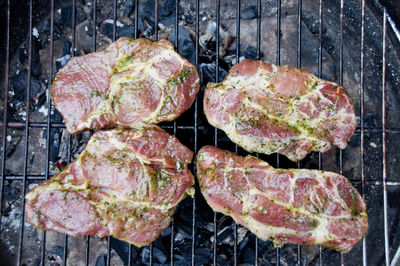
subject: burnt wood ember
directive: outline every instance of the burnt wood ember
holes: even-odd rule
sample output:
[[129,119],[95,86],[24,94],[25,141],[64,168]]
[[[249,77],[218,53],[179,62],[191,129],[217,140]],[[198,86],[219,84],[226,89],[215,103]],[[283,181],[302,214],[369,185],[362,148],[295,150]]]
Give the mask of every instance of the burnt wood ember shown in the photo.
[[74,162],[70,164],[59,174],[30,191],[26,196],[26,212],[27,220],[40,229],[57,231],[75,236],[90,235],[95,234],[101,237],[111,235],[140,247],[153,242],[170,223],[176,206],[192,190],[193,176],[187,168],[192,159],[193,153],[172,136],[157,126],[152,126],[139,130],[121,130],[99,131],[92,136],[86,148]]
[[231,140],[248,151],[269,154],[277,152],[286,155],[290,160],[295,161],[301,160],[311,151],[327,152],[334,144],[343,150],[347,146],[347,142],[354,133],[356,126],[356,119],[352,101],[342,86],[318,78],[305,70],[284,66],[271,65],[260,61],[244,60],[232,68],[222,83],[208,83],[204,97],[204,111],[210,124],[225,131]]
[[134,40],[124,37],[118,40],[102,52],[93,53],[85,56],[72,58],[65,67],[58,72],[53,82],[52,89],[52,99],[56,108],[60,111],[64,118],[68,131],[72,134],[88,129],[108,128],[118,125],[136,127],[146,124],[155,124],[162,121],[170,121],[175,119],[192,105],[199,88],[199,78],[196,68],[185,59],[175,52],[171,43],[165,40],[155,42],[145,39]]
[[340,251],[347,252],[351,250],[367,231],[368,221],[365,204],[361,196],[346,178],[336,173],[313,170],[292,169],[288,170],[274,168],[267,163],[253,156],[242,157],[230,152],[210,146],[204,146],[199,152],[196,159],[197,171],[197,176],[202,193],[210,205],[214,210],[231,216],[238,223],[248,228],[261,239],[273,241],[275,246],[280,247],[287,243],[307,245],[320,245]]

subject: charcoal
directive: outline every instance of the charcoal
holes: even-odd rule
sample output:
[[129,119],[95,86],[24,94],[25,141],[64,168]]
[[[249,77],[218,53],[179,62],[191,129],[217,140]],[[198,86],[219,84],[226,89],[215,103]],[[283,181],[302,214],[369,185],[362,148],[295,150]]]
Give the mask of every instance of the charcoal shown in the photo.
[[[220,252],[218,253],[217,254],[217,264],[220,265],[232,265],[233,263],[233,256],[232,252],[229,252],[227,256],[227,254],[223,254]],[[227,251],[228,250],[220,248],[224,251],[227,252]]]
[[194,20],[193,21],[193,17],[189,12],[188,14],[184,14],[183,19],[189,24],[193,24]]
[[177,230],[178,233],[181,234],[184,239],[190,239],[192,238],[191,233],[192,235],[192,229],[190,225],[189,224],[185,225],[184,224],[180,224],[176,226]]
[[90,24],[87,24],[87,29],[86,33],[89,37],[93,37],[93,34],[94,32],[92,23],[88,23]]
[[60,129],[56,128],[51,128],[50,131],[50,148],[49,160],[53,162],[55,162],[58,158],[59,149],[60,141],[60,133],[61,133]]
[[[116,27],[116,37],[117,39],[121,37],[127,37],[134,38],[135,34],[135,26],[133,25],[124,25],[120,27]],[[113,36],[113,23],[104,23],[101,27],[101,31],[103,35],[105,35],[112,40]],[[139,27],[138,29],[140,33],[140,28],[144,29],[144,25],[143,20],[139,19],[138,21]],[[141,27],[141,23],[143,24]]]
[[[202,80],[203,84],[207,84],[209,82],[215,82],[216,78],[216,68],[215,64],[211,63],[212,64],[204,64],[204,63],[200,65]],[[217,82],[221,82],[225,77],[228,73],[228,72],[219,66],[219,81]]]
[[216,52],[216,38],[210,33],[203,35],[200,38],[199,43],[202,48],[206,54],[215,54]]
[[375,128],[379,127],[378,121],[380,121],[380,118],[379,118],[377,113],[370,112],[366,112],[364,116],[364,127],[369,128]]
[[[179,26],[178,31],[178,51],[181,55],[187,59],[193,64],[195,64],[195,53],[193,52],[195,49],[195,45],[192,40],[189,32],[185,27]],[[176,28],[174,27],[169,36],[169,40],[174,44],[175,44],[176,38]]]
[[32,56],[31,58],[32,62],[40,62],[40,58],[39,49],[41,48],[41,44],[40,43],[36,37],[33,37],[32,44]]
[[63,44],[63,49],[62,56],[69,55],[71,54],[71,49],[72,45],[70,41],[64,41]]
[[191,258],[191,254],[187,254],[189,255],[187,257],[179,255],[180,254],[174,254],[174,265],[181,266],[187,265],[191,263],[191,259],[188,258]]
[[240,15],[241,19],[252,19],[256,17],[257,15],[257,10],[256,6],[252,5],[241,10],[241,14]]
[[[11,85],[14,89],[14,94],[15,92],[14,99],[21,102],[22,102],[26,100],[26,90],[28,75],[28,71],[25,69],[20,72],[20,73],[13,77],[11,81]],[[40,80],[35,77],[31,77],[30,99],[33,100],[39,93],[41,91],[45,88],[42,87]]]
[[51,23],[50,19],[45,19],[42,26],[42,30],[47,33],[48,32],[50,31],[51,27]]
[[127,17],[133,12],[134,8],[134,1],[126,1],[122,4],[124,5],[121,7],[122,12],[122,16],[126,16]]
[[[113,238],[112,237],[111,246],[112,248],[117,254],[124,263],[126,265],[128,264],[129,244],[126,242]],[[131,252],[132,258],[136,258],[138,254],[137,250],[139,249],[133,246]]]
[[272,266],[275,264],[271,263],[271,261],[265,258],[259,258],[259,265],[268,266]]
[[24,64],[26,59],[28,58],[28,54],[26,49],[25,48],[22,48],[18,49],[18,56],[20,64]]
[[141,259],[142,263],[149,264],[150,258],[150,251],[149,247],[144,247],[141,251]]
[[[325,80],[332,81],[331,79],[327,74],[323,73],[321,74],[321,78]],[[316,72],[312,73],[316,76],[318,76],[318,72]]]
[[59,111],[55,108],[53,106],[52,111],[53,109],[53,114],[51,116],[51,122],[56,123],[61,123],[63,120],[62,116]]
[[54,246],[50,249],[49,253],[52,254],[59,256],[61,259],[63,256],[64,252],[63,247],[59,246]]
[[[219,244],[225,244],[233,246],[234,239],[233,238],[233,224],[230,226],[228,226],[218,231],[217,238]],[[212,241],[214,241],[213,239],[212,237]]]
[[111,23],[103,23],[101,27],[101,33],[111,39],[113,38],[113,24]]
[[117,27],[117,31],[116,36],[117,38],[122,37],[127,37],[134,38],[135,30],[135,29],[134,25],[125,25],[121,27]]
[[166,237],[170,235],[171,235],[171,227],[169,227],[165,229],[160,235],[162,238]]
[[[61,25],[68,26],[72,26],[72,18],[73,8],[72,6],[68,6],[61,9],[61,14],[59,22]],[[86,20],[87,17],[85,13],[82,8],[78,6],[77,8],[76,6],[76,24],[79,24],[85,20]]]
[[57,71],[66,65],[71,57],[68,53],[67,55],[65,55],[59,58],[57,58],[56,63],[56,67]]
[[[175,20],[175,1],[173,0],[167,0],[160,2],[158,8],[158,12],[159,20],[158,21],[166,26],[174,24]],[[141,1],[139,7],[139,12],[142,16],[146,18],[150,25],[154,27],[155,2],[151,0],[146,0],[148,1]],[[180,15],[181,15],[183,11],[181,7],[179,10]]]
[[106,264],[106,257],[105,255],[101,255],[97,257],[95,266],[105,266]]
[[32,76],[37,77],[39,77],[42,73],[42,66],[40,62],[33,62],[31,65],[31,72]]
[[[252,60],[256,60],[257,58],[257,48],[253,46],[248,46],[244,52],[241,54],[246,58]],[[261,60],[263,55],[263,54],[261,52],[260,57]]]
[[138,30],[140,33],[145,31],[147,26],[145,24],[142,18],[140,16],[138,19]]
[[166,263],[168,259],[167,252],[165,249],[164,245],[159,241],[155,241],[154,243],[153,241],[153,256],[156,260],[156,262],[162,263]]
[[[51,28],[51,24],[50,19],[45,19],[43,23],[42,28],[43,31],[48,34],[50,32]],[[61,30],[59,29],[58,25],[54,24],[53,27],[54,38],[55,40],[59,39],[61,34]]]
[[40,43],[36,37],[34,37],[32,41],[32,54],[31,61],[32,59],[31,66],[31,73],[34,77],[38,77],[41,75],[42,71],[42,67],[40,62],[40,58],[39,49],[41,48],[41,44]]
[[17,146],[21,140],[23,138],[20,135],[16,134],[14,134],[9,142],[7,139],[6,156],[6,158],[10,158],[13,154]]
[[212,260],[211,257],[213,253],[213,251],[212,249],[204,248],[196,248],[195,251],[195,265],[202,265],[208,263]]

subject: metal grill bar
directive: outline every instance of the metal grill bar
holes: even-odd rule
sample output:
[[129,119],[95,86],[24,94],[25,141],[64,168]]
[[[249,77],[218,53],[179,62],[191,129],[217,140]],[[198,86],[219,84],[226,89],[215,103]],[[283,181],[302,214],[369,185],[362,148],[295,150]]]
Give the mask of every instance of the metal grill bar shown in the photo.
[[[138,0],[135,0],[134,3],[134,8],[135,20],[134,35],[135,40],[138,36],[138,7],[139,3]],[[128,264],[129,266],[132,265],[133,258],[132,257],[132,251],[133,247],[132,244],[129,244],[128,251]]]
[[25,210],[25,196],[27,176],[28,158],[28,152],[29,130],[30,108],[30,101],[31,79],[32,52],[32,22],[33,24],[32,17],[33,7],[32,0],[29,0],[29,26],[28,49],[28,67],[27,80],[26,103],[26,111],[25,132],[24,155],[23,178],[22,199],[21,214],[20,233],[18,257],[18,262],[20,265],[22,261],[23,243],[24,230]]
[[[192,266],[196,265],[195,264],[195,246],[196,240],[195,242],[196,228],[196,197],[197,193],[194,194],[192,201],[192,245],[191,260]],[[200,7],[199,4],[199,0],[196,0],[196,29],[195,34],[196,32],[195,39],[195,65],[198,71],[199,71],[199,17],[199,11]],[[198,101],[196,97],[194,105],[195,105],[194,118],[194,136],[195,134],[194,143],[194,153],[197,154],[198,145],[197,140],[198,142],[198,120],[197,122],[198,116]],[[194,165],[193,170],[194,168],[194,173],[196,173],[196,165]],[[200,79],[200,83],[201,85],[201,81]],[[201,79],[201,74],[200,77]]]
[[[340,0],[340,35],[339,56],[339,84],[343,86],[343,48],[344,20],[344,16],[343,12],[344,6],[344,0]],[[343,175],[343,150],[339,148],[339,174]],[[344,265],[345,261],[343,251],[342,253],[341,251],[340,256],[341,265]]]
[[[240,8],[241,2],[242,1],[238,0],[236,2],[236,53],[235,51],[236,62],[239,63],[240,61],[240,25],[241,7]],[[238,264],[237,251],[237,237],[238,237],[237,233],[238,227],[237,223],[233,220],[234,230],[234,260],[233,264],[236,265]],[[235,143],[235,152],[238,153],[238,147]]]
[[[176,0],[175,3],[175,48],[178,53],[179,50],[179,0]],[[175,265],[174,264],[174,233],[175,227],[174,220],[172,220],[171,223],[171,235],[170,246],[171,244],[170,251],[170,262],[171,266]],[[173,123],[173,133],[176,137],[177,131],[177,127],[176,120],[174,120]]]
[[[7,0],[7,7],[6,41],[6,51],[5,66],[4,89],[4,96],[3,125],[2,132],[3,136],[2,141],[2,151],[1,168],[2,176],[1,174],[0,195],[0,213],[3,214],[3,202],[4,192],[5,170],[6,142],[7,129],[8,103],[8,98],[9,76],[9,59],[10,37],[10,0]],[[2,219],[0,216],[0,231],[2,228]]]
[[[68,235],[66,234],[64,234],[63,252],[63,266],[66,266],[68,257]],[[67,155],[68,163],[72,162],[71,161],[71,135],[68,135],[68,151]]]
[[[361,52],[360,73],[361,77],[360,86],[360,124],[361,128],[360,145],[361,175],[362,185],[362,195],[365,200],[365,178],[364,155],[364,130],[365,132],[364,125],[364,51],[365,29],[365,0],[362,0],[361,5],[362,5],[361,24]],[[367,255],[366,236],[363,239],[363,265],[366,266],[367,264]]]
[[[26,125],[25,124],[24,122],[17,122],[13,121],[7,123],[7,127],[10,128],[22,128]],[[30,122],[29,125],[30,128],[47,128],[47,123],[41,122]],[[364,131],[366,133],[383,133],[382,128],[365,128]],[[395,134],[400,134],[400,129],[394,128],[387,128],[386,126],[385,131],[386,133]],[[63,123],[51,123],[50,128],[66,128],[65,124]],[[188,130],[194,130],[194,126],[183,126],[177,125],[177,129]],[[173,129],[173,126],[167,125],[161,125],[160,127],[164,128],[165,129]],[[361,127],[357,127],[355,131],[355,133],[360,133],[361,131]],[[199,126],[198,129],[204,129],[204,126]],[[0,127],[3,126],[3,122],[0,122]]]
[[[117,41],[116,40],[116,33],[117,15],[117,4],[116,0],[114,0],[113,3],[113,42]],[[111,255],[111,246],[112,238],[111,236],[107,236],[107,250],[106,261],[106,265],[108,266],[110,265]],[[96,7],[95,5],[94,7],[95,11],[94,10],[95,14],[97,12]],[[96,39],[94,36],[94,41],[95,43]],[[95,23],[94,28],[96,27],[96,24]],[[93,22],[96,23],[95,21]]]
[[[261,0],[257,0],[257,56],[257,60],[260,60],[261,58]],[[259,246],[258,248],[259,242],[258,244],[258,239],[255,235],[255,266],[258,266],[258,256],[259,258],[258,252]],[[258,152],[256,155],[257,155],[258,158]]]
[[[49,84],[48,89],[46,93],[46,101],[48,109],[47,112],[47,117],[46,138],[46,154],[45,173],[45,177],[47,181],[49,178],[49,169],[50,147],[50,134],[51,112],[51,84],[53,72],[53,61],[54,39],[54,0],[51,0],[50,12],[50,54],[51,62],[50,60],[49,78],[48,76]],[[42,248],[41,259],[42,265],[45,265],[46,241],[46,235],[47,235],[46,231],[42,231]]]
[[[155,4],[154,9],[155,17],[154,40],[157,41],[158,41],[158,8],[158,0],[155,0]],[[150,244],[149,247],[150,255],[149,264],[152,265],[153,265],[153,244]]]
[[[216,0],[216,56],[215,60],[216,71],[215,76],[216,74],[215,82],[219,82],[219,48],[220,38],[219,34],[220,16],[220,0]],[[213,224],[214,234],[213,258],[213,262],[214,266],[217,265],[217,258],[216,260],[217,252],[217,214],[214,210]],[[218,130],[216,127],[214,130],[214,146],[218,148]]]
[[[277,12],[276,16],[277,20],[276,39],[276,65],[280,66],[280,48],[281,28],[281,0],[277,0]],[[276,248],[276,265],[279,266],[280,264],[280,248]],[[276,167],[279,168],[280,166],[280,155],[278,152],[276,155]]]
[[[46,176],[44,175],[28,175],[27,178],[27,180],[32,181],[41,181],[46,180]],[[21,180],[23,179],[23,175],[5,175],[5,180]],[[388,180],[387,178],[386,183],[386,185],[391,186],[398,186],[400,185],[400,181],[394,180]],[[382,181],[378,180],[367,180],[365,184],[382,185]],[[361,185],[361,181],[357,179],[349,179],[353,184],[357,185]],[[51,174],[50,173],[49,177],[55,176]]]
[[[297,38],[297,67],[300,68],[301,68],[301,44],[302,36],[301,38],[302,30],[302,0],[298,0],[298,19]],[[301,255],[301,246],[299,245],[297,245],[297,261],[296,263],[297,265],[301,265],[301,260],[302,262]],[[297,162],[297,168],[300,169],[301,167],[301,161]]]
[[[321,78],[322,76],[322,37],[323,17],[323,0],[319,0],[319,27],[318,42],[319,46],[318,47],[318,77]],[[322,170],[322,153],[318,151],[318,170]],[[323,266],[322,251],[322,246],[319,246],[319,264]]]
[[384,209],[384,231],[385,253],[385,261],[387,266],[391,265],[390,264],[390,250],[388,230],[388,218],[387,195],[386,178],[387,174],[386,157],[386,135],[385,131],[386,123],[386,66],[386,33],[387,15],[387,11],[385,7],[383,14],[383,22],[382,57],[382,157],[382,167],[383,165],[382,174],[383,197]]

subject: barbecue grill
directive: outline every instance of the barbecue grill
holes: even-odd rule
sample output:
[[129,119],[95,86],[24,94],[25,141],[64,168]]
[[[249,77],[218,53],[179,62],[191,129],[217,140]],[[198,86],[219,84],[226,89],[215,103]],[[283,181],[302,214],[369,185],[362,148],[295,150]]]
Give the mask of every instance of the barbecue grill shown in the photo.
[[[377,1],[300,0],[276,1],[263,0],[241,1],[200,0],[182,1],[99,1],[39,1],[15,2],[8,0],[2,2],[4,33],[4,60],[2,91],[4,99],[1,122],[2,132],[1,183],[0,204],[1,208],[0,233],[1,257],[3,264],[46,265],[104,265],[135,264],[220,265],[232,264],[255,265],[384,265],[400,265],[400,163],[400,124],[398,120],[400,116],[400,33],[386,7]],[[71,57],[94,51],[108,41],[126,35],[136,38],[143,36],[159,39],[168,37],[180,53],[192,60],[201,75],[201,91],[208,81],[221,81],[232,63],[238,62],[244,57],[263,60],[277,64],[288,64],[309,69],[319,76],[342,84],[348,91],[354,102],[359,120],[356,132],[345,150],[334,149],[326,154],[314,153],[299,163],[290,162],[284,156],[255,154],[275,167],[289,168],[308,168],[330,170],[343,174],[359,189],[366,201],[369,218],[369,230],[365,238],[349,253],[345,254],[317,246],[307,247],[292,245],[276,248],[269,242],[262,241],[230,218],[214,212],[207,206],[196,184],[196,197],[186,199],[180,204],[170,227],[149,247],[138,248],[112,238],[83,237],[77,238],[52,232],[41,232],[24,222],[24,196],[27,191],[44,180],[48,179],[80,152],[91,134],[67,135],[59,113],[50,105],[50,83],[56,72]],[[207,143],[246,155],[245,151],[234,145],[223,132],[209,125],[202,112],[202,91],[191,108],[174,122],[162,123],[162,127],[175,135],[195,153]],[[204,37],[207,30],[211,37]],[[196,170],[193,164],[191,169],[194,174]]]

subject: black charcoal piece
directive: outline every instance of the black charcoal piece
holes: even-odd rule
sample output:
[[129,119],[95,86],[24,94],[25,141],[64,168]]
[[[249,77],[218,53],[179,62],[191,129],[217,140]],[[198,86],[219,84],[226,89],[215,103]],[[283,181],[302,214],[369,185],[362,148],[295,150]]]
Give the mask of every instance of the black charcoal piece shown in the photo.
[[[11,85],[14,89],[14,97],[13,95],[14,100],[21,101],[25,101],[26,99],[26,92],[28,75],[28,71],[25,69],[20,72],[20,73],[13,77],[11,81]],[[36,78],[31,76],[31,80],[30,85],[31,83],[30,94],[30,99],[33,100],[38,94],[38,93],[44,89],[41,84],[39,80]]]
[[[60,24],[67,26],[72,26],[72,18],[73,8],[72,6],[68,6],[61,9]],[[85,20],[86,20],[87,17],[85,13],[81,7],[76,7],[76,24],[79,24]]]
[[42,66],[40,62],[32,62],[31,67],[31,74],[35,77],[39,77],[42,73]]
[[[242,54],[245,58],[253,60],[256,60],[257,58],[257,48],[253,46],[248,46],[244,52]],[[262,58],[262,54],[260,54],[260,58]]]
[[50,131],[50,137],[49,141],[50,145],[49,150],[50,148],[49,160],[53,162],[57,161],[58,157],[60,140],[61,134],[60,134],[61,132],[59,128],[51,128]]
[[117,38],[122,37],[127,37],[134,38],[135,30],[135,29],[134,25],[125,25],[121,27],[117,27],[117,32],[116,36]]
[[[215,64],[211,63],[209,64],[201,64],[200,69],[201,67],[201,72],[203,84],[207,84],[209,82],[215,82],[216,78],[216,68]],[[219,68],[219,81],[217,82],[221,82],[225,77],[228,73],[227,71],[220,67]]]
[[256,6],[252,6],[254,5],[250,6],[249,6],[241,10],[241,16],[240,14],[241,19],[252,19],[256,17],[257,15],[257,10]]
[[68,54],[71,54],[71,47],[72,45],[70,41],[64,41],[63,44],[63,49],[62,56],[64,56]]
[[[179,26],[178,31],[178,51],[181,55],[187,59],[193,64],[195,64],[195,52],[194,54],[195,49],[195,45],[192,40],[189,32],[185,27]],[[176,37],[176,28],[174,27],[169,36],[169,40],[175,45]]]
[[59,246],[54,246],[50,249],[49,253],[50,251],[50,254],[53,254],[59,256],[61,259],[63,256],[63,247]]
[[[173,24],[175,21],[175,1],[173,0],[166,0],[160,2],[158,8],[158,21],[166,26]],[[154,16],[155,12],[155,3],[153,0],[150,0],[146,1],[141,1],[139,7],[139,13],[145,18],[146,18],[149,24],[154,27],[154,22],[155,20]],[[181,7],[179,10],[179,15],[181,15],[183,11]]]
[[106,257],[105,255],[101,255],[97,257],[95,266],[105,266],[106,264]]

